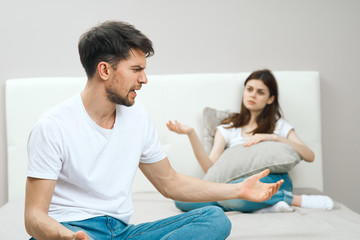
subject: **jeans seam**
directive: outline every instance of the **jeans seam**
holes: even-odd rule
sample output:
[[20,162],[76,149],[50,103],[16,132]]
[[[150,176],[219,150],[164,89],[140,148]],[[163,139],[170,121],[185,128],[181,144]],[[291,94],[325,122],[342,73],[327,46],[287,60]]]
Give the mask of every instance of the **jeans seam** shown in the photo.
[[[193,220],[189,223],[185,225],[184,225],[177,229],[171,232],[164,240],[168,239],[169,237],[173,235],[173,234],[186,226],[188,226],[190,224],[194,222],[195,218],[193,219],[191,219]],[[201,215],[203,215],[202,212]]]
[[[161,228],[172,223],[176,222],[188,217],[198,215],[204,215],[203,212],[199,212],[197,213],[196,213],[189,215],[185,217],[179,218],[170,222],[168,222],[160,226],[155,227],[150,229],[148,229],[145,231],[143,231],[131,236],[128,236],[127,239],[130,239],[142,234],[146,233],[146,232]],[[193,222],[195,220],[194,218],[191,222],[175,230],[176,231],[189,224]]]

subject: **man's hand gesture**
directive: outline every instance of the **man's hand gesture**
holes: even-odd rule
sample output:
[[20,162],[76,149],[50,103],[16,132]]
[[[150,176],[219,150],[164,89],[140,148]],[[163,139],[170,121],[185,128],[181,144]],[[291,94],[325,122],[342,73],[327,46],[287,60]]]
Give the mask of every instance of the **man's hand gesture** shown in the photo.
[[83,231],[80,231],[76,232],[74,240],[89,240],[89,239],[88,235],[84,232]]
[[267,169],[257,174],[255,174],[249,177],[245,180],[238,184],[242,184],[241,188],[240,198],[245,200],[257,202],[262,202],[268,200],[277,192],[284,181],[285,180],[281,180],[275,183],[264,183],[260,182],[260,179],[266,176],[270,173],[270,169]]

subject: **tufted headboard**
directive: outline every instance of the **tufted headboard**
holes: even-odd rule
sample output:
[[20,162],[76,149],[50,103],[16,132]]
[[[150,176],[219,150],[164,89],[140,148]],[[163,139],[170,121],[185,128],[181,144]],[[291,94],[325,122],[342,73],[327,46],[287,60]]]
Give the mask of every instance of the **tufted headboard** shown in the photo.
[[[210,73],[207,74],[153,75],[148,76],[149,83],[143,86],[136,100],[145,105],[159,132],[161,142],[173,166],[177,171],[191,176],[202,177],[203,173],[195,158],[188,140],[186,136],[178,135],[167,130],[165,123],[169,120],[178,120],[183,123],[194,127],[200,136],[203,136],[202,113],[204,107],[210,107],[221,110],[239,111],[243,83],[249,73]],[[34,78],[12,79],[6,81],[6,122],[8,153],[8,182],[9,200],[24,196],[27,164],[27,153],[26,146],[29,133],[39,115],[55,104],[81,91],[85,85],[87,79],[83,77],[77,78],[66,77],[62,78]],[[290,173],[295,187],[310,187],[323,191],[321,136],[320,80],[318,72],[308,71],[281,71],[273,73],[278,80],[280,95],[280,103],[286,120],[294,126],[297,133],[301,138],[315,153],[315,163],[300,162]],[[133,191],[150,191],[155,189],[145,178],[139,170],[133,184]]]

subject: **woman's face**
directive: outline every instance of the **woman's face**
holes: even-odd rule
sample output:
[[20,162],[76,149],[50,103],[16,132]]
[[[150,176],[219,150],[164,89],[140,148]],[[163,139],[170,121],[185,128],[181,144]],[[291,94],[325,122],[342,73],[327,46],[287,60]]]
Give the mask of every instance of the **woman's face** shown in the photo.
[[274,100],[274,96],[270,97],[270,93],[268,88],[261,80],[257,79],[252,79],[247,82],[244,89],[243,99],[243,103],[248,110],[252,112],[260,112],[264,109],[267,104],[271,104]]

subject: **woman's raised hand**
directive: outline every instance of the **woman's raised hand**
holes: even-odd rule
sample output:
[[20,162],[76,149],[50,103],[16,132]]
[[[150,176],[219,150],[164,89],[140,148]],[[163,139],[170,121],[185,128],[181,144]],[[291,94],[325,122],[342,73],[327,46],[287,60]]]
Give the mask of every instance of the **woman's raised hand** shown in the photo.
[[169,121],[166,125],[169,130],[175,132],[179,134],[189,134],[193,132],[194,130],[194,129],[188,126],[184,125],[180,123],[175,120],[174,123],[171,121]]

